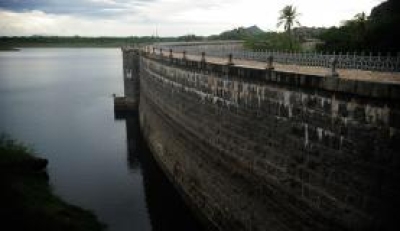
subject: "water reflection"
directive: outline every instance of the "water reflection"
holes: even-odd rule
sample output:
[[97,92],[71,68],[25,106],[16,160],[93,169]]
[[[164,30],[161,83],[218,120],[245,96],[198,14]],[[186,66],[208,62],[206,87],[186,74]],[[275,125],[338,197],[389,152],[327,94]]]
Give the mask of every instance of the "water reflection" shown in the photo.
[[29,145],[41,156],[49,160],[48,170],[53,191],[67,202],[92,211],[103,222],[108,225],[108,231],[197,230],[189,225],[183,225],[194,219],[189,218],[185,209],[181,209],[184,204],[175,199],[177,195],[171,195],[174,191],[162,174],[148,158],[151,157],[141,140],[136,118],[116,121],[113,113],[112,94],[123,95],[122,60],[120,49],[93,49],[89,48],[63,49],[23,49],[19,52],[0,53],[0,130]]
[[[184,230],[199,231],[204,229],[199,222],[199,221],[194,218],[193,214],[186,205],[174,187],[167,178],[155,161],[150,151],[141,134],[139,124],[138,115],[134,113],[123,115],[126,119],[127,146],[128,154],[127,158],[129,167],[132,172],[142,171],[142,175],[145,193],[145,198],[151,224],[153,231],[170,230]],[[121,115],[117,115],[118,119],[121,119]]]

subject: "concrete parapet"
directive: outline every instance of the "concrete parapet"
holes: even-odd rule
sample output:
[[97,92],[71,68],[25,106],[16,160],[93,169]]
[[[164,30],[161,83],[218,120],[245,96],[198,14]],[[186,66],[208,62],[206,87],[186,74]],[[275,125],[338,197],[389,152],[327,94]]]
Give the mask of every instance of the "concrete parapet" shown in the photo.
[[140,120],[143,133],[159,163],[196,209],[206,217],[209,223],[222,230],[387,230],[397,225],[396,215],[400,212],[400,190],[398,183],[400,176],[400,85],[396,84],[363,81],[279,71],[270,68],[259,69],[242,66],[211,63],[178,58],[163,59],[159,56],[141,55],[140,60]]

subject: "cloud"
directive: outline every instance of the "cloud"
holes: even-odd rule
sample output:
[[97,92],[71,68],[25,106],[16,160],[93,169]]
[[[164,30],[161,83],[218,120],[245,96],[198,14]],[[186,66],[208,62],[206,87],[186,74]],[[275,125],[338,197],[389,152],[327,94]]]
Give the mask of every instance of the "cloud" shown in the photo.
[[7,10],[20,13],[38,10],[48,14],[53,14],[76,15],[89,17],[93,17],[97,16],[100,17],[115,16],[122,13],[134,12],[136,8],[156,0],[135,0],[131,1],[125,0],[73,0],[65,1],[43,0],[0,0],[0,6],[3,10]]
[[287,4],[292,4],[296,6],[301,14],[300,21],[304,26],[328,26],[339,25],[342,20],[351,18],[357,13],[364,11],[369,13],[371,9],[384,0],[326,0],[322,1],[312,0],[271,0],[267,1],[255,0],[212,0],[208,1],[190,0],[76,0],[65,1],[45,0],[0,0],[0,35],[30,35],[34,34],[106,36],[149,35],[155,34],[156,28],[160,36],[174,36],[188,34],[206,35],[215,34],[235,27],[257,25],[266,30],[276,30],[276,23],[279,11]]
[[134,29],[134,27],[127,23],[122,23],[118,20],[112,19],[101,19],[99,18],[88,20],[84,18],[67,15],[46,14],[45,12],[36,10],[34,11],[30,11],[18,13],[7,11],[0,11],[0,18],[2,19],[0,22],[0,35],[11,36],[42,35],[66,35],[71,36],[75,35],[94,36],[128,36],[141,33],[152,33],[143,26],[135,26],[141,30]]

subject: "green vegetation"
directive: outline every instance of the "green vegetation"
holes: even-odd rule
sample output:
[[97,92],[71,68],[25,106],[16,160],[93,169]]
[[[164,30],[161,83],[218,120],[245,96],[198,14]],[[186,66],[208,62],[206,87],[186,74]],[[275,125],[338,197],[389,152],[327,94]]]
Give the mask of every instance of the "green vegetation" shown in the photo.
[[183,42],[213,40],[244,40],[246,48],[254,50],[308,51],[312,51],[316,49],[323,52],[390,52],[393,54],[400,51],[400,35],[396,30],[400,22],[400,1],[396,0],[388,0],[373,8],[369,17],[364,12],[356,15],[353,19],[347,20],[343,22],[342,26],[338,27],[325,28],[293,27],[300,24],[297,19],[299,15],[295,7],[291,5],[285,7],[280,11],[280,15],[278,19],[278,26],[284,25],[285,32],[265,32],[256,26],[246,27],[239,27],[216,35],[206,36],[198,36],[191,34],[178,37],[133,36],[129,37],[86,37],[74,36],[70,37],[48,36],[12,37],[0,37],[0,50],[9,50],[13,47],[117,47],[142,43],[167,42]]
[[400,1],[396,0],[389,0],[373,8],[369,17],[364,12],[356,15],[353,19],[345,21],[341,27],[332,27],[328,29],[318,37],[325,42],[317,47],[321,51],[326,51],[330,52],[334,51],[341,52],[371,52],[375,53],[380,52],[391,52],[393,54],[400,51],[400,36],[397,30],[400,20]]
[[285,33],[273,32],[262,32],[248,36],[241,37],[245,42],[245,47],[252,50],[270,50],[293,51],[301,51],[301,43],[300,38],[294,38],[293,33],[293,26],[297,25],[300,26],[300,24],[297,19],[299,15],[296,8],[291,5],[287,5],[280,11],[280,15],[278,19],[277,27],[284,26]]
[[0,219],[2,227],[8,227],[7,230],[52,230],[65,231],[104,230],[104,225],[100,224],[93,214],[77,207],[66,203],[51,193],[47,174],[45,170],[47,164],[47,160],[32,156],[33,151],[25,146],[4,135],[0,135]]
[[301,49],[301,45],[299,40],[291,38],[289,34],[285,33],[271,32],[268,32],[257,35],[258,36],[249,37],[245,39],[245,47],[252,50],[271,50],[290,51],[288,50],[295,51],[300,51]]
[[297,12],[296,8],[291,5],[287,5],[289,6],[286,6],[281,10],[280,15],[278,19],[278,22],[277,27],[281,27],[279,26],[284,25],[284,29],[288,35],[289,43],[289,47],[291,51],[293,47],[292,42],[292,33],[291,35],[292,30],[291,30],[295,23],[300,27],[300,25],[299,21],[297,19],[299,15]]
[[139,37],[135,36],[129,37],[91,37],[71,36],[73,37],[65,36],[30,36],[26,37],[0,37],[0,41],[1,47],[118,47],[127,45],[131,45],[137,43],[149,43],[165,41],[171,41],[171,38],[160,38],[152,36],[147,36]]
[[0,45],[0,51],[19,51],[19,49],[11,47],[1,47]]
[[293,28],[293,24],[298,24],[297,18],[298,14],[293,6],[287,6],[281,11],[278,20],[278,25],[284,25],[286,34],[274,32],[269,32],[251,36],[244,37],[246,47],[253,50],[281,50],[304,51],[311,51],[314,49],[321,52],[352,52],[363,53],[371,52],[376,55],[379,51],[384,54],[389,53],[393,56],[400,51],[400,35],[396,30],[400,22],[400,1],[394,0],[388,0],[373,8],[369,17],[363,12],[355,15],[353,19],[344,21],[340,27],[322,28],[311,28],[303,27]]
[[252,50],[290,50],[291,46],[293,48],[291,50],[300,50],[301,48],[300,40],[296,39],[291,39],[288,33],[269,32],[265,32],[256,26],[252,26],[247,28],[241,27],[228,31],[226,31],[218,35],[215,35],[208,37],[208,40],[243,40],[246,48]]
[[0,37],[0,50],[9,50],[15,47],[84,47],[119,47],[123,46],[143,43],[166,42],[177,42],[200,41],[206,39],[205,37],[193,35],[183,35],[185,36],[173,37],[162,37],[148,36],[112,37],[92,37],[70,36],[24,36],[20,37],[16,36],[10,37]]
[[246,28],[244,27],[239,27],[232,30],[226,31],[223,32],[218,35],[213,35],[206,38],[209,40],[246,40],[260,35],[264,33],[261,29],[254,25]]

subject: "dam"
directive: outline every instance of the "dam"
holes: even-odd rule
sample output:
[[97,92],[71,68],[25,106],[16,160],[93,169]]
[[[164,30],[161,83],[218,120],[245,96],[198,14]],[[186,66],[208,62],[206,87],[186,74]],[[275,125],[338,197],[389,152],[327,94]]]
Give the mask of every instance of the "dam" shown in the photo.
[[[244,54],[242,61],[235,60],[235,43],[230,47],[213,44],[207,53],[205,45],[198,44],[190,45],[150,46],[142,48],[122,48],[124,67],[124,82],[125,96],[133,102],[139,113],[141,131],[158,163],[189,205],[210,230],[398,230],[397,219],[400,213],[400,86],[397,62],[382,62],[378,65],[357,65],[361,70],[346,70],[357,66],[332,58],[329,68],[298,68],[288,61],[290,57],[280,60],[280,55],[268,55],[267,62],[258,62],[265,66],[251,65],[243,61],[246,55],[250,58],[257,59],[258,53]],[[306,59],[318,66],[318,60]],[[284,69],[282,62],[288,62],[288,69]],[[369,78],[376,73],[379,79]],[[215,52],[213,57],[206,54]]]

